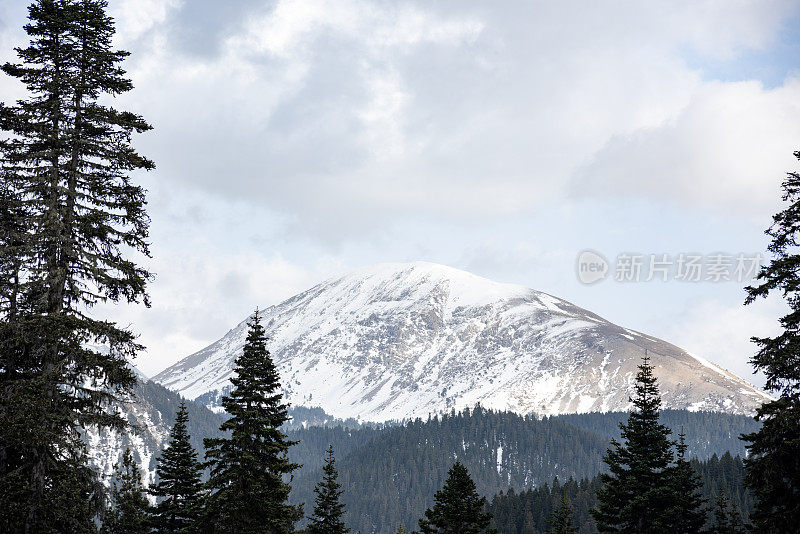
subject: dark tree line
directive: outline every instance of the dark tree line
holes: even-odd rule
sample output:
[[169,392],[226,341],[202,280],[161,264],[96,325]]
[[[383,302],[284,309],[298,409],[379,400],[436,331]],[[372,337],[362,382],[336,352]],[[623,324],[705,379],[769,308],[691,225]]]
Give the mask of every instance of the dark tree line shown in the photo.
[[[708,459],[714,454],[722,454],[727,451],[734,455],[746,456],[745,444],[740,438],[740,434],[756,432],[761,425],[751,417],[746,415],[701,411],[696,412],[685,410],[665,409],[660,411],[659,420],[676,435],[683,429],[687,446],[687,456],[702,459]],[[613,439],[620,440],[620,424],[627,420],[629,412],[592,412],[594,413],[564,414],[554,416],[554,418],[603,437],[609,441]]]
[[[556,476],[561,480],[591,478],[605,468],[602,459],[610,440],[587,430],[598,421],[614,421],[618,414],[580,414],[573,417],[536,418],[478,408],[381,429],[309,428],[289,432],[290,439],[301,442],[289,450],[294,462],[306,464],[292,483],[291,502],[311,502],[326,448],[331,442],[338,453],[337,465],[343,485],[353,490],[342,497],[347,509],[347,522],[352,529],[364,532],[374,528],[381,532],[394,531],[399,523],[409,531],[416,528],[416,519],[430,504],[431,495],[443,485],[444,476],[455,458],[468,468],[479,492],[484,495],[494,495],[512,488],[518,491],[551,482]],[[709,413],[680,413],[670,410],[670,423],[684,422],[686,436],[695,436],[691,446],[705,454],[716,451],[723,455],[729,437],[754,428],[752,419]],[[714,430],[702,444],[702,426],[707,424]]]
[[[401,524],[409,531],[416,528],[416,520],[430,505],[432,496],[444,483],[449,468],[456,459],[468,469],[480,494],[492,495],[513,486],[523,488],[544,483],[556,477],[583,476],[597,473],[602,468],[602,456],[608,441],[591,433],[555,420],[521,416],[506,412],[495,412],[479,407],[424,420],[411,421],[402,426],[386,428],[380,431],[371,429],[308,429],[290,433],[293,438],[302,440],[297,453],[309,454],[314,449],[321,451],[332,441],[342,460],[337,463],[343,486],[353,489],[342,497],[347,509],[347,521],[352,530],[385,532]],[[292,502],[310,502],[318,473],[306,469],[293,482]]]

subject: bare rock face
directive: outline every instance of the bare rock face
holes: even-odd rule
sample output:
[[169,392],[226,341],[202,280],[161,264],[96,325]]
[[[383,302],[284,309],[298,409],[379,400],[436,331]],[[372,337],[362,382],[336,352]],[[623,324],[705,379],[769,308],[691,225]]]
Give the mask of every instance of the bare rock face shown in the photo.
[[[711,363],[662,340],[612,324],[597,315],[553,296],[520,286],[496,283],[460,270],[434,264],[417,262],[405,264],[380,264],[316,286],[277,305],[265,309],[263,323],[270,338],[269,348],[278,366],[288,399],[293,405],[318,406],[335,417],[377,421],[418,417],[480,404],[488,408],[540,415],[629,409],[637,365],[647,351],[655,368],[666,408],[720,411],[751,415],[769,396],[749,383]],[[153,380],[190,398],[212,401],[229,382],[235,358],[243,348],[247,327],[243,321],[218,341],[161,372]]]

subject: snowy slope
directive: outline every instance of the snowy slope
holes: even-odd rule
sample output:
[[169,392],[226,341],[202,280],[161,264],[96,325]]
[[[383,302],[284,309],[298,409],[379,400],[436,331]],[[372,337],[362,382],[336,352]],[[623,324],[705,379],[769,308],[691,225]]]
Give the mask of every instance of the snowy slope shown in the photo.
[[[336,417],[378,421],[419,416],[475,405],[521,413],[550,414],[627,409],[637,365],[647,349],[656,368],[666,407],[751,414],[768,396],[742,379],[667,342],[613,324],[592,313],[553,296],[516,285],[501,284],[443,265],[419,262],[404,264],[379,264],[321,284],[263,311],[266,330],[271,339],[269,346],[280,371],[289,401],[294,405],[319,406]],[[234,359],[243,347],[247,327],[244,321],[218,341],[159,373],[154,380],[187,397],[212,403],[220,390],[228,384]]]
[[[84,432],[83,436],[87,446],[91,465],[96,468],[104,483],[109,484],[116,463],[120,462],[126,448],[130,448],[136,461],[141,466],[145,487],[154,482],[157,460],[168,441],[170,430],[175,422],[175,415],[182,399],[179,395],[147,379],[135,368],[139,381],[133,391],[131,398],[124,402],[115,403],[114,408],[132,426],[127,431],[119,432],[91,428]],[[189,420],[187,426],[194,447],[202,453],[202,439],[219,435],[218,428],[224,418],[197,404],[190,401],[187,405]]]

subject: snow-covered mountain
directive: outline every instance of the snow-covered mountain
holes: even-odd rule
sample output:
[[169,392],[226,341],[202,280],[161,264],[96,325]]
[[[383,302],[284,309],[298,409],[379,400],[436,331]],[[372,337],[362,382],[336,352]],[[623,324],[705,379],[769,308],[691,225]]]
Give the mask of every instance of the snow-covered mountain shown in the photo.
[[[559,298],[521,286],[497,283],[456,269],[431,263],[416,262],[404,264],[378,264],[320,284],[281,303],[263,310],[263,323],[271,339],[269,347],[278,366],[289,401],[294,405],[319,406],[335,417],[379,421],[420,416],[481,404],[489,408],[520,413],[550,414],[628,409],[636,368],[646,350],[655,365],[665,407],[750,414],[769,397],[751,384],[715,365],[662,340],[619,326]],[[234,358],[242,351],[247,328],[245,320],[219,340],[158,374],[153,379],[191,399],[199,399],[213,406],[221,390],[229,384]]]

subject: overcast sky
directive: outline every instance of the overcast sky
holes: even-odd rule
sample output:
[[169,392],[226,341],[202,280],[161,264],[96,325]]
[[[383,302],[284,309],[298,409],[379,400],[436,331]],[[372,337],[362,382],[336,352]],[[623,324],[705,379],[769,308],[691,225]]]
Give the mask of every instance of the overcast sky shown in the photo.
[[[157,162],[157,170],[137,178],[149,190],[153,260],[145,262],[158,276],[150,288],[153,308],[119,306],[108,313],[137,332],[148,349],[135,363],[150,375],[221,337],[257,306],[274,304],[329,277],[376,262],[424,260],[455,266],[498,281],[519,283],[566,299],[624,326],[661,337],[758,383],[747,363],[754,350],[747,338],[773,332],[782,303],[774,300],[743,308],[743,283],[661,281],[622,283],[609,279],[587,287],[576,278],[577,253],[592,248],[612,261],[620,254],[752,254],[766,249],[765,229],[779,206],[779,184],[787,171],[799,169],[791,153],[800,148],[800,3],[779,1],[547,2],[244,0],[110,0],[119,46],[133,52],[126,65],[136,88],[116,104],[147,117],[155,129],[135,139],[135,146]],[[25,1],[0,0],[0,60],[13,59],[12,47],[24,44]],[[17,83],[3,77],[0,88],[3,101],[23,96]]]

